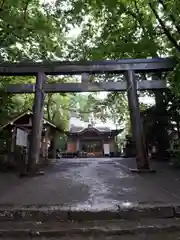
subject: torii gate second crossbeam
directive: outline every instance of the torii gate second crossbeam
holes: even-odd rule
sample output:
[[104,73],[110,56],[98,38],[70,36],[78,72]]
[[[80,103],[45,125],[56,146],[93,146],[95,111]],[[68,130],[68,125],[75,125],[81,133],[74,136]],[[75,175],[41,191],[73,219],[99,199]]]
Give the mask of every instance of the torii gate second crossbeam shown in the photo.
[[[32,131],[29,151],[28,168],[28,172],[33,172],[39,157],[39,153],[42,127],[43,108],[44,100],[44,92],[50,93],[61,92],[74,92],[107,91],[127,91],[128,95],[128,100],[132,130],[132,134],[136,145],[136,154],[137,170],[149,170],[148,158],[140,115],[139,103],[138,101],[137,90],[164,89],[166,88],[166,83],[162,80],[154,80],[150,81],[144,80],[138,82],[137,83],[135,73],[148,72],[164,72],[173,70],[176,63],[174,59],[170,58],[153,58],[151,59],[135,59],[115,60],[93,61],[69,62],[55,62],[21,63],[16,63],[12,64],[6,63],[0,64],[0,76],[25,76],[29,75],[36,76],[36,84],[16,84],[7,86],[3,91],[10,93],[35,93],[33,112]],[[90,83],[88,81],[87,76],[93,74],[101,74],[103,73],[115,73],[124,74],[126,82],[112,82]],[[82,74],[82,83],[63,83],[49,84],[45,83],[46,75],[72,75],[74,74]]]

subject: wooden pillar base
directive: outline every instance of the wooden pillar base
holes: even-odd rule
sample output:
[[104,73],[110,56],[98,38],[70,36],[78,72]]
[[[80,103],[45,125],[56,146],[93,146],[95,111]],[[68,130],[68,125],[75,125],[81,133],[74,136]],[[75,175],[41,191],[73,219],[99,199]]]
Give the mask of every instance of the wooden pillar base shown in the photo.
[[35,172],[31,171],[33,172],[20,173],[19,177],[21,178],[28,177],[42,176],[44,176],[44,171],[33,171]]
[[28,170],[28,168],[24,168],[24,171],[20,172],[19,175],[20,178],[27,177],[41,176],[44,175],[44,171],[41,171],[40,169],[40,165],[37,164],[33,166],[34,167]]
[[136,156],[137,169],[142,170],[142,171],[145,170],[146,171],[150,169],[149,160],[149,159],[145,154],[144,156],[140,156],[142,157],[140,158]]
[[150,169],[131,169],[129,170],[133,173],[156,173],[156,170],[152,169],[148,168]]

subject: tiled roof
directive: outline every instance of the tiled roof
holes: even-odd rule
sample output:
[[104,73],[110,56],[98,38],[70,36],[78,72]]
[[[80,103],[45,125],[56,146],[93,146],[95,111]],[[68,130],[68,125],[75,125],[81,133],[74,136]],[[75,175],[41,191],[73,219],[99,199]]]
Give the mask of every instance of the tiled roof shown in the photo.
[[[88,128],[89,123],[87,122],[81,121],[79,118],[75,117],[71,117],[70,120],[70,126],[69,131],[72,132],[79,132],[84,130]],[[111,128],[106,126],[100,126],[97,124],[96,124],[92,127],[94,128],[98,130],[98,131],[105,132],[110,132],[111,130]]]
[[[71,125],[70,132],[80,132],[88,128],[89,127],[80,127],[76,126],[72,125],[74,126]],[[110,128],[106,127],[98,127],[94,126],[92,127],[98,130],[98,131],[105,132],[109,132],[112,130]]]

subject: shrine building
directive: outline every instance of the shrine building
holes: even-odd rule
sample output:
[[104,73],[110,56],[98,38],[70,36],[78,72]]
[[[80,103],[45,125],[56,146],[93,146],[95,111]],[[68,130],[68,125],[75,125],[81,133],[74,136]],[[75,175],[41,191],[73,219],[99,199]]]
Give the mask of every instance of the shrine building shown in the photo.
[[118,151],[115,139],[117,135],[121,133],[124,129],[116,130],[111,130],[110,128],[106,127],[96,127],[89,123],[87,127],[74,127],[76,126],[71,127],[71,128],[67,134],[68,139],[67,142],[67,149],[66,151],[67,155],[76,156],[93,157],[114,156]]

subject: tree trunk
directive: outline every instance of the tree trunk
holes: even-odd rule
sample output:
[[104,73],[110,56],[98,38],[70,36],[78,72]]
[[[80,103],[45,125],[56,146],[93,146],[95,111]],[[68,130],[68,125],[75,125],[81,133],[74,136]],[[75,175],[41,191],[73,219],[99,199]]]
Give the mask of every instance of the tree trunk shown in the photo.
[[178,120],[176,122],[178,137],[179,140],[180,138],[180,124]]
[[167,159],[168,155],[167,149],[168,151],[169,147],[169,138],[167,130],[168,123],[166,107],[163,101],[164,98],[163,93],[164,92],[157,91],[156,93],[155,91],[156,107],[156,113],[157,111],[156,118],[156,133],[157,146],[156,144],[157,152],[157,156],[158,160],[163,159]]

